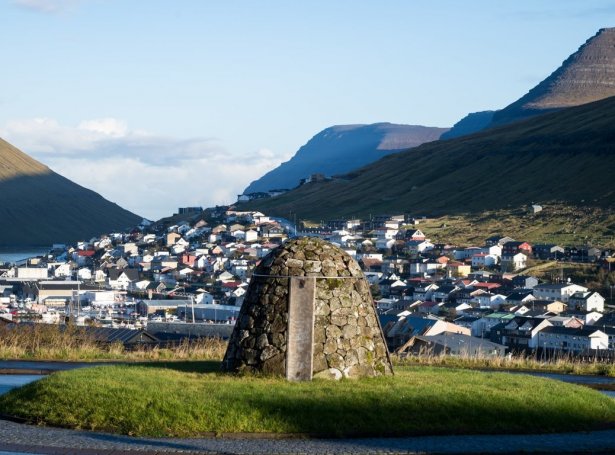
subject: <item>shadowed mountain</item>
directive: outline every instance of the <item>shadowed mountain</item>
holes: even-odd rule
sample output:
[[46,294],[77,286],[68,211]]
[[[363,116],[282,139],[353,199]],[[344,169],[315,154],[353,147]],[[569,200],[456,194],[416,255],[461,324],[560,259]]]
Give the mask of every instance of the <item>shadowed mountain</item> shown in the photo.
[[244,190],[244,194],[269,191],[275,189],[291,189],[299,185],[300,180],[317,173],[329,176],[345,173],[375,161],[389,154],[417,146],[423,143],[436,140],[448,129],[442,128],[384,123],[367,125],[348,125],[334,126],[321,131],[297,151],[293,157],[252,183]]
[[481,111],[479,112],[471,113],[453,125],[451,129],[440,136],[440,139],[450,139],[474,133],[482,130],[489,126],[493,118],[494,111]]
[[382,213],[407,213],[436,215],[462,213],[557,200],[571,204],[615,207],[615,188],[612,181],[615,170],[615,97],[548,114],[526,121],[459,138],[425,144],[407,151],[391,155],[339,179],[327,182],[306,184],[293,191],[278,197],[241,205],[273,215],[286,216],[291,211],[303,219],[315,220]]
[[87,239],[103,233],[135,226],[143,219],[105,199],[98,194],[80,186],[56,173],[0,138],[0,245],[4,246],[49,245],[60,242],[70,242]]

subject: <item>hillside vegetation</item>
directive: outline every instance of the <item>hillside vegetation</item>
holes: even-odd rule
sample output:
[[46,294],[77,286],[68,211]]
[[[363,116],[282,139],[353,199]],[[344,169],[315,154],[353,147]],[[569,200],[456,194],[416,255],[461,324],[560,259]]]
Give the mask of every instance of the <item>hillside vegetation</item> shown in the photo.
[[514,124],[459,138],[425,144],[411,150],[391,155],[339,179],[327,182],[307,184],[284,195],[238,206],[244,208],[259,209],[270,215],[287,216],[292,212],[302,219],[317,220],[349,216],[403,212],[433,216],[458,215],[501,209],[514,208],[531,203],[546,203],[557,201],[568,205],[613,208],[615,201],[615,187],[612,183],[615,167],[615,130],[612,126],[615,118],[615,97],[584,105],[566,109]]
[[140,222],[142,218],[103,198],[99,194],[80,186],[58,174],[0,138],[0,246],[41,245],[49,245],[60,242],[71,242],[88,239],[96,235],[135,226]]

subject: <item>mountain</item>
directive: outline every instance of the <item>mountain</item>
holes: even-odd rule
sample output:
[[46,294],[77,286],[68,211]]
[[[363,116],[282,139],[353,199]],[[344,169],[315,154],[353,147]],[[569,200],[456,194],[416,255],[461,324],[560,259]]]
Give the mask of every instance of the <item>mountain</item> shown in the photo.
[[474,133],[482,130],[488,127],[493,119],[494,111],[481,111],[479,112],[471,113],[469,114],[453,125],[451,129],[440,136],[440,139],[450,139]]
[[87,239],[103,233],[134,226],[140,223],[142,218],[108,201],[96,193],[80,186],[56,173],[0,138],[0,246],[13,246],[48,245],[61,242],[67,243]]
[[407,213],[433,215],[466,213],[557,200],[573,205],[615,207],[615,188],[611,182],[615,171],[615,96],[604,100],[547,114],[525,121],[450,140],[431,142],[407,151],[387,156],[342,178],[320,183],[309,183],[278,197],[251,203],[240,207],[261,210],[270,215],[288,216],[291,211],[302,219],[316,220],[384,213]]
[[556,70],[548,77],[533,88],[520,99],[494,114],[492,125],[502,125],[557,109],[581,105],[609,97],[615,96],[615,28],[605,28],[598,31],[596,35],[589,39]]
[[502,109],[492,113],[492,119],[485,123],[487,113],[476,113],[483,115],[480,120],[472,113],[453,126],[449,132],[442,136],[442,140],[473,133],[489,127],[500,126],[531,117],[564,108],[576,106],[607,98],[615,95],[615,28],[603,28],[598,31],[596,35],[587,40],[579,49],[565,60],[560,67],[521,98]]
[[448,129],[442,128],[384,123],[367,125],[343,125],[330,127],[320,132],[299,149],[292,158],[253,182],[244,190],[244,194],[269,191],[275,189],[292,189],[299,185],[301,179],[317,173],[329,176],[340,174],[373,162],[386,155],[417,146],[423,143],[436,140]]

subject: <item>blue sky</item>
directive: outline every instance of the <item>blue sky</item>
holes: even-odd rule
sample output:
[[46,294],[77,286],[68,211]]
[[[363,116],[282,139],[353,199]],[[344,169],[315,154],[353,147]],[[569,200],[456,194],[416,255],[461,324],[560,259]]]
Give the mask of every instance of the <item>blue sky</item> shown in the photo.
[[170,214],[179,206],[231,203],[249,182],[288,158],[318,131],[335,124],[387,122],[449,127],[468,112],[501,108],[520,97],[559,66],[562,61],[602,27],[615,26],[615,1],[514,1],[334,1],[80,0],[0,0],[0,54],[4,62],[0,77],[0,136],[69,178],[146,217],[156,218]]

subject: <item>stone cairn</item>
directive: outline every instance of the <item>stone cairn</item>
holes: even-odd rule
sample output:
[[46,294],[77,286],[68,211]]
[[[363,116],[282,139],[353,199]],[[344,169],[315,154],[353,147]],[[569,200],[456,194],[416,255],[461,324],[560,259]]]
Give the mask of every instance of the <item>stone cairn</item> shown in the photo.
[[289,241],[269,254],[255,270],[247,292],[223,362],[223,370],[234,372],[251,372],[286,376],[290,380],[309,380],[313,377],[333,378],[374,376],[392,374],[393,370],[367,281],[357,262],[342,250],[327,242],[316,238],[300,238]]

